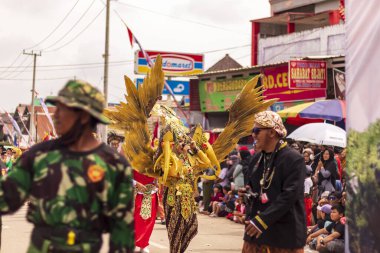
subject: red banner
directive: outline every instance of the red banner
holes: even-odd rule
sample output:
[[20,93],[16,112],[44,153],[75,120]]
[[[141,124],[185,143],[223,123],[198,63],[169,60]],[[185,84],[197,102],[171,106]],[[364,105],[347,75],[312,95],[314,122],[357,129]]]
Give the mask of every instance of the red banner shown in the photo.
[[289,89],[288,82],[288,65],[281,65],[275,67],[265,68],[263,72],[262,84],[265,90],[263,94],[268,99],[275,98],[279,98],[279,101],[288,101],[305,100],[319,98],[326,98],[326,89]]
[[326,89],[327,85],[327,65],[325,61],[303,60],[289,60],[289,89]]

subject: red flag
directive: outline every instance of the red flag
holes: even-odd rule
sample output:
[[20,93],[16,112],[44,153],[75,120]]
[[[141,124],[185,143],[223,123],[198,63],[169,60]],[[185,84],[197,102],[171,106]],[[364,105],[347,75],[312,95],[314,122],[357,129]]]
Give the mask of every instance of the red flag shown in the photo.
[[138,40],[137,39],[133,34],[132,32],[124,22],[123,22],[125,26],[126,26],[130,41],[132,48],[135,42],[139,47],[143,54],[145,59],[146,59],[149,66],[150,67],[152,67],[153,63],[150,58],[148,54],[146,52],[142,47]]
[[131,46],[132,48],[134,44],[135,42],[136,44],[136,40],[132,32],[128,27],[129,26],[126,26],[128,33]]

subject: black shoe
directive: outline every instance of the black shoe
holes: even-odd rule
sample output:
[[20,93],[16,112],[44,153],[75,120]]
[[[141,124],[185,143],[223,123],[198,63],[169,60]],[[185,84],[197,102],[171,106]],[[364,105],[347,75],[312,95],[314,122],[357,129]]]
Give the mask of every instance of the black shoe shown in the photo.
[[166,220],[163,220],[159,223],[162,225],[166,225]]

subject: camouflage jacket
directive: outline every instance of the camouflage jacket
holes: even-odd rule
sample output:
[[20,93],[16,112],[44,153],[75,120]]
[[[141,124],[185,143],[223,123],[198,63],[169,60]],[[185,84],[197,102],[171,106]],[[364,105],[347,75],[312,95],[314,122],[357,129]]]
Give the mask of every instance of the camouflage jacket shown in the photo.
[[12,172],[0,180],[0,212],[4,214],[15,212],[29,198],[30,203],[26,219],[37,226],[70,227],[77,229],[110,233],[110,239],[109,246],[110,252],[132,252],[134,247],[133,200],[132,170],[125,158],[115,152],[104,144],[89,152],[74,152],[59,147],[57,141],[49,141],[34,146],[20,157],[14,165]]

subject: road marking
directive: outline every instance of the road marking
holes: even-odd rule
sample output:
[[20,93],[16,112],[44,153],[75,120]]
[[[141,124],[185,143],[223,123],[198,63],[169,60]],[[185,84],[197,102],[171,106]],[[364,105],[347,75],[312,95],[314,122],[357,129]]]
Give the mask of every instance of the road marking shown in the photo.
[[149,244],[157,248],[162,249],[167,249],[167,247],[163,245],[150,241],[149,240]]

